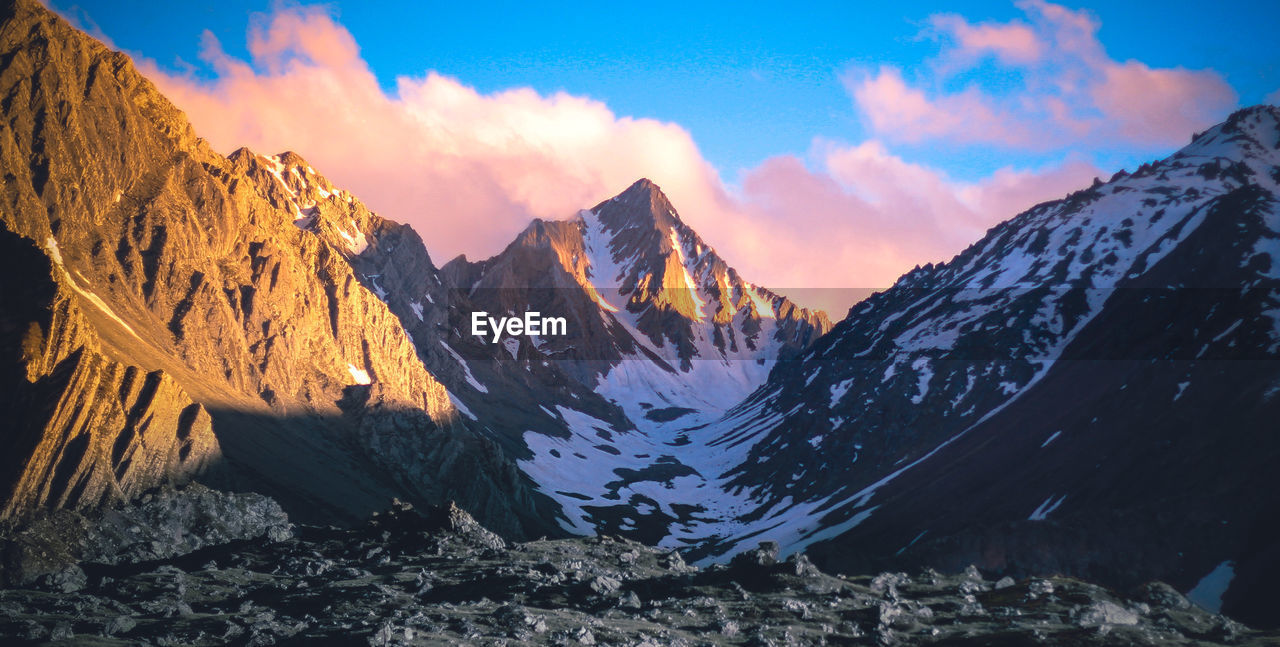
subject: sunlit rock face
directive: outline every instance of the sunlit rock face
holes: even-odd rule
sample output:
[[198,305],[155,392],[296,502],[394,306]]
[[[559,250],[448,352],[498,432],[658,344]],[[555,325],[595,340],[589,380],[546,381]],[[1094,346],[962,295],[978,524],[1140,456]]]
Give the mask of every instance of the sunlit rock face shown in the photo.
[[45,255],[56,252],[55,246],[44,249],[9,231],[0,228],[0,344],[4,349],[0,412],[6,428],[6,449],[1,477],[5,494],[2,518],[14,521],[40,509],[59,508],[82,510],[134,496],[158,485],[183,483],[210,470],[222,458],[208,412],[162,370],[150,371],[110,358],[83,308],[78,286],[58,262]]
[[455,498],[503,532],[540,534],[547,529],[533,495],[498,447],[463,427],[444,387],[427,371],[400,319],[357,279],[349,260],[360,244],[341,237],[374,216],[323,181],[279,173],[306,163],[289,154],[276,161],[241,150],[228,159],[209,149],[174,106],[137,72],[125,55],[109,51],[32,1],[5,6],[0,36],[0,86],[5,94],[0,152],[5,177],[0,204],[6,247],[26,251],[6,255],[4,333],[13,384],[0,398],[23,424],[6,430],[5,514],[13,517],[38,508],[89,505],[216,469],[214,482],[268,492],[301,517],[355,520],[399,497],[428,502]]

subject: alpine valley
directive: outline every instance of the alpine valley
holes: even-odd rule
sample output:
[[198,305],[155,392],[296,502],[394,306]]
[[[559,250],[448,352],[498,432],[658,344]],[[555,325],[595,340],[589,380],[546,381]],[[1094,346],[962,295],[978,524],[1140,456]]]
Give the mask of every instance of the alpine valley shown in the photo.
[[[382,218],[296,153],[215,152],[133,64],[31,0],[0,3],[0,519],[3,529],[0,636],[10,641],[110,644],[524,644],[1275,644],[1280,634],[1280,296],[1280,108],[1245,108],[1172,155],[1010,218],[947,263],[918,267],[835,321],[741,275],[687,224],[657,185],[642,178],[613,198],[556,221],[535,220],[495,257],[434,264],[417,230]],[[528,311],[565,319],[565,335],[474,336],[473,315],[522,317]]]

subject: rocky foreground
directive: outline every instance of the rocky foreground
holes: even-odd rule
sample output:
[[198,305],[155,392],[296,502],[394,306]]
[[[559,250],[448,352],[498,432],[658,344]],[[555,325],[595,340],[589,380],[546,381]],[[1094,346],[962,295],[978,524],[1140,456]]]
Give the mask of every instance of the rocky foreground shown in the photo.
[[93,520],[60,514],[5,538],[4,575],[9,588],[0,591],[0,637],[3,643],[124,645],[325,644],[786,645],[857,644],[1010,645],[1259,645],[1280,643],[1280,632],[1261,633],[1200,609],[1166,584],[1152,583],[1124,595],[1071,578],[987,581],[975,568],[959,575],[886,573],[856,578],[821,573],[802,554],[778,561],[776,545],[764,544],[726,565],[697,569],[678,555],[613,537],[507,543],[454,506],[419,511],[402,503],[355,529],[290,526],[274,502],[256,495],[231,495],[197,487],[182,493],[161,493]]

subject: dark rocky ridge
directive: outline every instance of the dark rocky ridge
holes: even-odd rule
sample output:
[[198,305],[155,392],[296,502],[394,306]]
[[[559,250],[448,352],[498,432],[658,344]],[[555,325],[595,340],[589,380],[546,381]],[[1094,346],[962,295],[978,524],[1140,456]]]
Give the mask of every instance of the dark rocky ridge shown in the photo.
[[1280,109],[1263,105],[1238,112],[1171,157],[1032,209],[1002,224],[948,263],[924,266],[859,305],[798,361],[780,366],[745,408],[744,423],[716,430],[727,438],[758,421],[766,428],[733,474],[735,483],[756,493],[765,508],[779,500],[827,501],[799,525],[823,541],[800,541],[821,566],[851,572],[912,565],[957,568],[972,563],[1001,574],[1066,573],[1124,588],[1154,576],[1187,591],[1221,565],[1236,569],[1222,606],[1227,613],[1248,622],[1274,624],[1277,593],[1266,584],[1278,577],[1275,542],[1280,442],[1273,432],[1280,378],[1280,329],[1274,314],[1280,303],[1280,186]]
[[292,538],[277,536],[271,541],[241,541],[199,550],[178,558],[112,566],[85,564],[77,579],[49,579],[40,587],[0,590],[0,635],[35,644],[62,644],[70,640],[100,644],[219,644],[484,645],[740,645],[907,644],[958,645],[1254,645],[1275,644],[1280,634],[1252,631],[1228,619],[1199,610],[1166,584],[1148,583],[1125,595],[1066,577],[987,581],[975,568],[951,577],[929,571],[848,578],[825,575],[800,554],[779,562],[775,544],[748,551],[728,565],[704,569],[687,566],[679,555],[610,537],[507,544],[451,505],[418,511],[401,504],[352,530],[302,526]]
[[158,561],[184,555],[200,549],[240,540],[265,539],[280,541],[292,536],[292,526],[277,503],[261,495],[249,493],[233,494],[208,489],[196,482],[178,490],[168,487],[141,495],[134,503],[118,503],[81,514],[67,510],[52,511],[4,532],[0,547],[0,581],[11,588],[41,584],[69,592],[83,586],[85,580],[80,564],[116,565]]

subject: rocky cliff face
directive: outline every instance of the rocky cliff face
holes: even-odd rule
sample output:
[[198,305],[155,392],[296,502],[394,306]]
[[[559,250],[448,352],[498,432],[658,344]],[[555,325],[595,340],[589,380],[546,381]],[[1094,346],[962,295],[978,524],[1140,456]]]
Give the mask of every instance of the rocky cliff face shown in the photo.
[[[386,310],[396,315],[395,321],[383,322],[388,326],[397,326],[405,332],[410,347],[397,347],[391,357],[412,359],[415,348],[434,375],[442,368],[448,373],[458,372],[453,361],[439,361],[448,355],[437,344],[425,343],[441,337],[440,329],[448,319],[447,293],[421,239],[410,227],[386,220],[373,213],[355,196],[335,186],[296,153],[288,152],[273,156],[260,155],[241,148],[228,158],[236,170],[252,180],[252,189],[270,204],[291,215],[293,227],[320,241],[350,269],[345,280],[354,279],[370,293],[386,303]],[[425,408],[434,419],[452,418],[454,414],[447,392],[438,384],[432,384]],[[378,380],[386,385],[406,369],[401,366],[390,366],[383,369],[387,380]]]
[[[59,420],[84,410],[103,420],[121,409],[120,424],[100,426],[101,446],[116,446],[139,482],[155,482],[173,470],[167,446],[142,441],[158,434],[186,441],[199,456],[177,455],[196,464],[222,456],[224,483],[271,493],[304,517],[360,517],[398,495],[425,501],[442,489],[437,479],[454,462],[497,471],[459,501],[483,503],[495,528],[518,535],[540,527],[539,514],[518,507],[533,497],[495,446],[486,446],[460,425],[445,388],[426,370],[399,318],[357,278],[349,262],[353,247],[334,242],[336,215],[300,228],[299,202],[316,199],[318,190],[300,194],[298,182],[246,151],[224,159],[195,136],[182,114],[135,71],[125,55],[108,51],[32,1],[5,5],[0,35],[2,122],[0,157],[5,173],[0,209],[6,228],[36,245],[42,254],[5,279],[24,281],[56,264],[64,293],[84,316],[59,325],[96,332],[101,358],[75,353],[75,337],[58,351],[79,358],[68,366],[64,408],[27,407],[34,420],[6,440],[16,446],[47,440],[36,428],[68,426]],[[14,493],[6,503],[12,511],[43,501],[59,506],[58,495]],[[308,212],[349,214],[352,207],[336,197],[319,205],[307,203]],[[444,449],[463,445],[492,454],[471,464]],[[396,429],[399,452],[393,460],[377,452],[388,445],[388,425]],[[32,472],[32,482],[58,479]],[[374,422],[381,414],[394,418],[393,424]],[[41,448],[46,463],[59,453]],[[508,487],[500,496],[484,487]],[[411,418],[389,412],[418,411]]]
[[61,508],[82,510],[131,497],[159,485],[183,483],[208,471],[221,457],[208,412],[162,371],[150,371],[106,357],[94,326],[84,314],[76,285],[59,263],[56,246],[41,250],[34,243],[0,227],[0,342],[5,367],[0,382],[0,415],[7,428],[1,474],[4,505],[0,519],[17,520],[39,509]]

